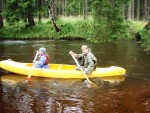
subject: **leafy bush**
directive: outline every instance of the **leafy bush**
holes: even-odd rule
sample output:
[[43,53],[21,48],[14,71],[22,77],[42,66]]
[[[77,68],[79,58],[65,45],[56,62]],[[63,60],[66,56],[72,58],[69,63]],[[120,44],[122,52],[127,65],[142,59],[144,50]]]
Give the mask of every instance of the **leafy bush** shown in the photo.
[[141,41],[142,43],[141,42],[142,47],[146,48],[144,49],[146,50],[150,50],[150,29],[146,30],[143,30],[140,32],[141,36]]
[[124,39],[128,37],[129,37],[128,30],[128,26],[124,20],[121,14],[122,3],[123,4],[124,4],[128,2],[128,0],[124,1],[116,0],[113,2],[113,5],[110,1],[100,0],[95,0],[94,4],[93,2],[94,22],[94,30],[95,28],[93,39],[96,40],[103,42],[110,41],[113,39]]

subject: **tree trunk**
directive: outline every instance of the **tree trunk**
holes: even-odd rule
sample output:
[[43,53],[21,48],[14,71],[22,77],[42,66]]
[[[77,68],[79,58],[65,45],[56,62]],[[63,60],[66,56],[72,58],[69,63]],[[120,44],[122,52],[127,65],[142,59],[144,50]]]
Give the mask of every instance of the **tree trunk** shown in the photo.
[[125,4],[122,4],[122,16],[125,17]]
[[30,10],[28,10],[27,17],[28,22],[28,26],[34,26],[35,24],[33,17],[32,11]]
[[131,11],[132,9],[131,13],[131,17],[134,21],[134,11],[135,7],[134,3],[135,5],[135,0],[132,0],[131,4],[132,8]]
[[84,0],[83,3],[83,13],[84,19],[87,19],[88,17],[88,0]]
[[82,8],[81,7],[81,2],[78,2],[79,4],[78,3],[79,7],[79,16],[83,15],[81,13]]
[[59,15],[57,12],[57,7],[58,9],[57,5],[58,7],[58,1],[60,0],[55,0],[54,11],[54,19],[57,19]]
[[[41,10],[42,2],[41,0],[38,0],[37,6],[39,10]],[[38,20],[41,21],[42,17],[40,13],[38,15]]]
[[143,16],[144,20],[146,20],[148,19],[148,1],[146,0],[144,0],[144,18]]
[[2,28],[4,26],[3,19],[2,15],[1,15],[3,11],[2,12],[3,6],[3,0],[0,0],[0,28]]
[[137,0],[137,9],[136,7],[137,11],[137,15],[136,19],[139,20],[140,20],[140,0]]
[[61,1],[63,2],[62,9],[62,16],[65,16],[65,0]]
[[53,26],[58,33],[60,30],[57,26],[54,19],[53,5],[55,3],[51,3],[51,5],[48,0],[45,1],[48,8],[49,16],[49,17],[51,21]]
[[132,7],[132,4],[131,6],[132,2],[130,1],[129,0],[128,7],[128,15],[127,19],[130,20],[131,20],[131,15],[132,15],[131,13],[132,9],[131,11]]
[[150,1],[148,1],[148,9],[147,7],[148,13],[148,17],[150,17]]
[[69,1],[65,0],[65,16],[69,16],[67,14],[67,8],[66,7],[68,2]]
[[34,26],[35,24],[33,16],[33,13],[32,4],[30,4],[27,11],[27,15],[28,25],[26,26]]

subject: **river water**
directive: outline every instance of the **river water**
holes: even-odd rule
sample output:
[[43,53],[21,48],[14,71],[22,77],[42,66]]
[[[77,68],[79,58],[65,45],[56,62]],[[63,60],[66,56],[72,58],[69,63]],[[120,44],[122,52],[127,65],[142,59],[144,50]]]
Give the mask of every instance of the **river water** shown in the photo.
[[23,76],[7,72],[1,69],[0,70],[0,75],[1,79],[0,84],[0,107],[1,105],[0,113],[150,113],[150,53],[143,50],[140,46],[140,44],[134,41],[117,41],[109,43],[101,44],[95,44],[83,41],[84,40],[76,41],[56,41],[52,40],[30,41],[23,41],[17,40],[13,41],[7,40],[9,41],[0,41],[0,60],[9,59],[20,62],[31,62],[34,58],[36,51],[41,47],[45,47],[50,57],[50,63],[71,64],[75,64],[73,58],[67,53],[71,50],[77,53],[81,53],[81,45],[85,44],[89,45],[92,51],[98,59],[98,67],[119,66],[125,68],[127,72],[126,76],[101,79],[97,78],[92,80],[98,87],[94,88],[92,87],[88,88],[84,80],[70,80],[56,79],[44,78],[32,77],[32,81],[28,83],[25,82],[26,76]]

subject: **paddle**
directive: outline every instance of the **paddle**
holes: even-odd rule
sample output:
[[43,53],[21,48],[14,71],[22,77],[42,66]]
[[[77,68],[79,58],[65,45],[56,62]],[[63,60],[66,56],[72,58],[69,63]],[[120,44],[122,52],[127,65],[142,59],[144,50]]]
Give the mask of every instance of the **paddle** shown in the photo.
[[[89,79],[86,74],[87,73],[84,73],[82,68],[80,68],[80,69],[87,80],[90,86],[95,87],[96,87],[98,86],[91,81]],[[78,67],[82,67],[80,65],[74,56],[71,54],[72,57],[76,63]]]
[[[32,65],[32,67],[30,71],[26,80],[27,82],[30,81],[32,73],[32,71],[34,67],[34,65]],[[35,57],[33,61],[35,61],[36,60],[38,55],[38,51],[37,50]]]

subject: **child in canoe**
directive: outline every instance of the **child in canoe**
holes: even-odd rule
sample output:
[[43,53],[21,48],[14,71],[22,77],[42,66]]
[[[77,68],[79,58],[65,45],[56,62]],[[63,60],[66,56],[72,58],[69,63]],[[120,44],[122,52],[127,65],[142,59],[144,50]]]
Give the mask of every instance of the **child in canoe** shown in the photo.
[[38,68],[49,68],[49,64],[48,66],[49,61],[49,57],[47,53],[46,54],[46,49],[42,47],[43,48],[40,48],[38,52],[38,56],[37,61],[32,61],[35,63],[35,67]]

